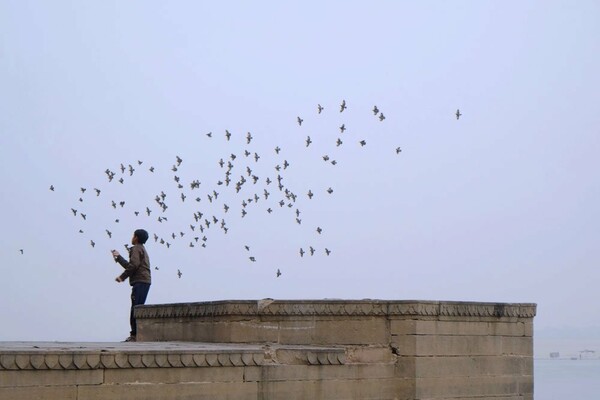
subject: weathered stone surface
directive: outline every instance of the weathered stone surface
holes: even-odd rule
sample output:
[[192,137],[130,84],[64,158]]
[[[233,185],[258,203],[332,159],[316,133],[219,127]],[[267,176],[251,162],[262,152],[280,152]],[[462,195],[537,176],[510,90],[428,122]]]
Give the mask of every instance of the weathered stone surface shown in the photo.
[[139,341],[135,343],[0,343],[0,399],[25,398],[41,399],[52,398],[101,400],[118,398],[139,399],[289,399],[533,400],[533,320],[535,304],[360,300],[282,301],[269,299],[262,301],[226,301],[137,307]]
[[78,400],[77,393],[77,386],[34,386],[30,387],[0,387],[0,399],[5,400],[22,400],[26,399],[39,400]]
[[212,400],[216,399],[231,400],[257,400],[258,383],[254,382],[226,382],[192,383],[181,382],[172,384],[125,384],[111,385],[83,386],[78,388],[78,399],[103,400],[125,399],[130,400],[161,400],[166,399],[189,400]]
[[82,370],[78,371],[74,370],[61,371],[57,370],[0,370],[0,387],[55,386],[90,385],[95,385],[103,383],[103,370]]

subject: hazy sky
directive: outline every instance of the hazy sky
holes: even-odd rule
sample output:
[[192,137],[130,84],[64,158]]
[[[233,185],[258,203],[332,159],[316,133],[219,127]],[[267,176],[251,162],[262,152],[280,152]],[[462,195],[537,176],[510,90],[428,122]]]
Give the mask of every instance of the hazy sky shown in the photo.
[[[122,269],[111,260],[110,249],[123,250],[134,229],[144,228],[172,244],[148,242],[153,278],[148,304],[226,299],[362,298],[526,302],[538,303],[537,328],[599,326],[600,305],[598,244],[600,239],[600,4],[596,1],[279,2],[47,1],[0,0],[0,170],[2,225],[0,232],[0,340],[120,340],[128,335],[129,285],[113,282]],[[291,206],[276,186],[276,167],[286,160],[291,165],[281,173],[284,186],[298,196]],[[225,175],[217,162],[235,153],[230,187],[216,185]],[[220,221],[201,234],[192,215],[197,210]],[[244,218],[241,203],[267,188],[271,196],[249,204]],[[163,214],[153,198],[163,190],[168,210]],[[245,171],[248,165],[261,180],[255,185]],[[243,174],[247,181],[238,194],[233,187]],[[121,163],[135,167],[133,177],[119,169]],[[382,122],[370,111],[375,104],[386,117]],[[183,160],[177,172],[171,170],[178,155]],[[107,180],[106,168],[117,173],[112,183]],[[213,189],[220,193],[217,201],[207,200]],[[316,255],[298,253],[312,246]],[[202,185],[192,190],[189,183],[197,179]],[[173,175],[180,176],[183,189],[178,188]],[[228,234],[218,225],[225,218]],[[342,99],[349,107],[340,114]],[[456,108],[464,115],[456,121]],[[317,103],[326,108],[318,115]]]

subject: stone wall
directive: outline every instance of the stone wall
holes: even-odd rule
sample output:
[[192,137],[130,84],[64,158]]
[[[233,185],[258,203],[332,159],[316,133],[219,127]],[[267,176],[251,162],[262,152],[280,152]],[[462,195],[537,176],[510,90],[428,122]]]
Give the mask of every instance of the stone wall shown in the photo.
[[260,301],[232,301],[142,306],[137,308],[139,343],[0,343],[0,400],[17,399],[253,399],[374,399],[533,400],[533,383],[532,324],[536,306],[532,304],[505,304],[450,302],[384,301],[281,301],[264,300]]

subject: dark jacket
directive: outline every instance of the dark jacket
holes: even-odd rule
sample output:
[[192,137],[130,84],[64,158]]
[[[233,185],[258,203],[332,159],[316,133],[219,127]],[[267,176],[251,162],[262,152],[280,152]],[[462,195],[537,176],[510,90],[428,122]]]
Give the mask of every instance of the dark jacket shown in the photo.
[[126,270],[119,276],[123,280],[129,278],[130,285],[140,282],[151,284],[151,274],[149,257],[143,245],[137,244],[130,248],[129,249],[129,261],[125,260],[120,254],[115,261],[119,263]]

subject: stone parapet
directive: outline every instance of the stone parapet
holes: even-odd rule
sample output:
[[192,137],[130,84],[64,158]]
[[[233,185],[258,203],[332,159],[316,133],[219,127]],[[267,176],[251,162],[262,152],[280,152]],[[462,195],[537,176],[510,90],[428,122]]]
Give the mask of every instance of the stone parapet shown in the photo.
[[533,320],[536,304],[512,304],[428,301],[342,300],[295,301],[266,299],[257,301],[231,301],[137,306],[135,311],[138,322],[138,343],[68,343],[0,343],[0,400],[23,398],[93,400],[121,398],[136,399],[209,399],[288,400],[292,399],[501,400],[533,400]]

